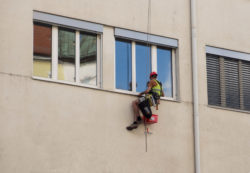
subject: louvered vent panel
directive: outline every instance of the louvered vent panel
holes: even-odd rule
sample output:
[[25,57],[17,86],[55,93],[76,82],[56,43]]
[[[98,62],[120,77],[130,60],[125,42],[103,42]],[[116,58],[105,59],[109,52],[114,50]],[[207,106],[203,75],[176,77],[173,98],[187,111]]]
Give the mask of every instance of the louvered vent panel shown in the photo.
[[231,59],[229,58],[225,58],[224,61],[224,65],[225,83],[225,91],[226,103],[226,107],[234,108],[239,109],[240,107],[240,100],[239,83],[239,79],[238,60]]
[[250,112],[250,62],[244,61],[242,61],[242,80],[243,96],[244,108],[245,110],[249,110]]
[[220,82],[220,72],[219,57],[217,56],[207,54],[207,62],[206,60],[207,66],[207,79],[208,97],[208,104],[211,105],[215,105],[220,106],[221,104],[221,99]]

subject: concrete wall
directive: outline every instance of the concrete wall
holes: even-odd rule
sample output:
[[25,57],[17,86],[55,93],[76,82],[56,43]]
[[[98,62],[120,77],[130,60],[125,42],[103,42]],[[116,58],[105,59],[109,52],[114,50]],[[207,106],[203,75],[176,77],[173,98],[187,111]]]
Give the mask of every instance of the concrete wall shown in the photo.
[[202,0],[197,2],[198,18],[198,44],[199,84],[200,121],[201,139],[201,172],[205,173],[218,172],[229,173],[227,172],[238,173],[246,173],[250,172],[250,152],[249,148],[250,144],[250,135],[249,131],[250,123],[250,113],[245,113],[213,108],[208,106],[207,91],[206,68],[205,46],[207,45],[242,52],[250,53],[250,33],[250,23],[247,21],[250,14],[250,5],[249,1],[243,0],[236,0],[222,1],[212,0],[208,1]]
[[[131,103],[136,97],[132,95],[106,91],[104,90],[114,90],[114,62],[115,52],[114,27],[119,27],[136,31],[147,32],[147,0],[141,0],[73,0],[69,1],[61,0],[26,0],[22,1],[12,0],[1,0],[0,15],[0,51],[0,172],[7,173],[40,173],[99,172],[110,173],[123,172],[164,173],[168,172],[181,173],[189,173],[194,172],[192,101],[192,86],[191,69],[189,1],[162,0],[152,1],[151,34],[179,39],[178,58],[179,88],[180,102],[162,100],[159,111],[159,123],[149,127],[153,134],[148,136],[148,153],[145,152],[145,142],[143,125],[135,131],[129,132],[124,129],[132,120],[132,114]],[[200,103],[201,157],[201,172],[227,173],[231,172],[246,173],[250,171],[249,133],[250,117],[248,113],[243,113],[207,107],[207,93],[205,45],[210,45],[239,51],[250,52],[249,34],[250,24],[246,22],[250,12],[249,3],[245,0],[213,1],[199,1],[197,5],[198,15],[199,99]],[[32,79],[33,49],[33,10],[45,12],[88,21],[104,25],[103,40],[103,90],[92,89]]]

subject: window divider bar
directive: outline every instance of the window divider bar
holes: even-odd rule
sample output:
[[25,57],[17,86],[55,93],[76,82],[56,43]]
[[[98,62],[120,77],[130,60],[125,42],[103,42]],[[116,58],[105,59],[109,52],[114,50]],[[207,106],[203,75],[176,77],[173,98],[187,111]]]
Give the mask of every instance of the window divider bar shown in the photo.
[[133,40],[132,42],[132,91],[135,92],[136,92],[136,44]]
[[[99,40],[100,44],[99,42],[100,46],[100,50],[98,51],[97,49],[97,59],[98,59],[100,60],[96,60],[99,61],[100,67],[100,73],[97,74],[98,77],[98,75],[100,76],[99,79],[99,84],[100,88],[103,88],[103,37],[102,33],[99,37],[100,37],[100,42]],[[98,43],[98,35],[97,37],[97,41]]]
[[58,76],[58,27],[54,26],[52,26],[52,79],[57,80]]
[[76,36],[75,41],[76,39],[75,48],[75,56],[76,54],[75,61],[75,79],[76,83],[80,83],[80,78],[79,74],[80,66],[80,32],[78,31],[76,31],[75,38]]
[[172,85],[173,91],[172,89],[173,98],[176,99],[177,97],[177,90],[176,86],[177,86],[176,78],[177,80],[176,75],[177,77],[176,72],[176,58],[175,49],[172,49],[171,54],[172,69],[171,74],[172,72]]
[[158,72],[157,71],[157,46],[153,45],[151,47],[151,55],[152,59],[151,57],[152,71]]
[[102,78],[101,73],[101,69],[102,71],[101,66],[101,52],[100,54],[101,50],[101,35],[97,35],[97,44],[96,42],[97,46],[97,55],[96,59],[97,57],[96,72],[96,83],[97,81],[96,85],[99,87],[102,87],[101,80],[101,76]]

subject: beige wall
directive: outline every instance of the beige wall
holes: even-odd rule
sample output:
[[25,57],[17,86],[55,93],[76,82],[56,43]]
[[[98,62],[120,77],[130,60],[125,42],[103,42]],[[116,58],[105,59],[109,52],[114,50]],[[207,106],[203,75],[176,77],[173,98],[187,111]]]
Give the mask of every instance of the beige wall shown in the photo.
[[[105,91],[36,80],[32,79],[33,39],[33,27],[32,18],[34,10],[65,16],[97,23],[104,24],[103,39],[103,86],[105,90],[114,90],[114,61],[115,55],[114,26],[143,32],[147,32],[147,0],[73,0],[69,1],[57,0],[27,0],[23,1],[7,0],[2,0],[0,8],[0,51],[0,172],[7,173],[25,173],[29,172],[40,173],[48,172],[53,173],[101,172],[108,173],[126,172],[161,173],[194,173],[194,167],[191,66],[189,1],[163,0],[152,0],[152,14],[151,33],[162,36],[178,39],[179,43],[178,56],[179,61],[178,65],[180,94],[180,102],[162,100],[159,112],[159,123],[149,127],[153,134],[148,136],[148,153],[145,152],[145,142],[143,125],[135,131],[129,132],[124,129],[132,120],[131,102],[137,97],[131,95]],[[199,97],[201,156],[201,172],[226,173],[231,172],[246,173],[250,171],[250,162],[249,137],[250,117],[248,113],[244,113],[207,107],[207,91],[205,45],[215,46],[250,53],[249,33],[250,25],[247,21],[250,11],[249,2],[242,0],[219,1],[215,0],[207,1],[198,1],[197,7],[198,13],[198,31]]]
[[202,0],[197,2],[198,18],[198,42],[199,86],[200,119],[201,162],[201,172],[205,173],[218,172],[229,173],[227,172],[237,173],[250,173],[250,152],[249,148],[250,144],[250,135],[249,131],[250,123],[250,114],[213,108],[207,106],[207,91],[206,68],[205,46],[207,45],[243,52],[250,53],[250,33],[250,23],[247,22],[250,15],[250,3],[246,0],[234,0],[224,1],[212,0],[208,1]]

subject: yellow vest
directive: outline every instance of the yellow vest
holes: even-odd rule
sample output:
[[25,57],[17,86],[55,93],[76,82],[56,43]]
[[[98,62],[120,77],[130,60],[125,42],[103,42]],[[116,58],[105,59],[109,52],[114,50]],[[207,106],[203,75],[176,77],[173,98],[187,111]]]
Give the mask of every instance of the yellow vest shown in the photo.
[[154,80],[157,84],[156,86],[152,87],[150,92],[152,93],[146,94],[146,99],[150,100],[149,101],[150,106],[152,106],[156,104],[157,103],[152,103],[155,101],[157,101],[153,99],[152,92],[157,93],[159,96],[160,98],[161,94],[161,87],[159,83],[156,81],[158,80]]
[[158,84],[156,86],[152,87],[151,91],[157,93],[160,97],[161,95],[161,87],[157,80],[153,80]]

